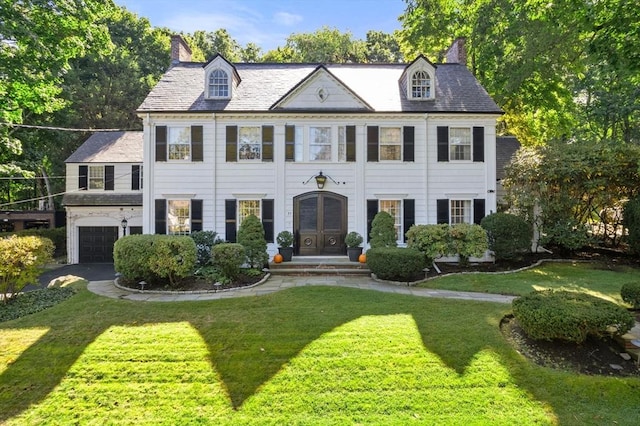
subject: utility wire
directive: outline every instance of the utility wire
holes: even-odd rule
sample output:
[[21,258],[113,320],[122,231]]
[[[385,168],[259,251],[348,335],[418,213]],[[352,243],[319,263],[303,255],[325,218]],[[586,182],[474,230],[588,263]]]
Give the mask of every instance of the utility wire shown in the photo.
[[114,128],[108,129],[86,128],[70,128],[51,126],[31,125],[1,122],[0,121],[0,125],[5,126],[12,127],[25,128],[47,130],[67,131],[74,132],[106,132],[129,131],[143,131],[138,129],[118,129]]

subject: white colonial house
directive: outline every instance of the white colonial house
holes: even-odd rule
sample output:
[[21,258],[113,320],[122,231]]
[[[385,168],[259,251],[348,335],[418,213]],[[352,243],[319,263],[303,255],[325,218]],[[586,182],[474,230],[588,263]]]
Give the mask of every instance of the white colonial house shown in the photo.
[[[344,236],[350,231],[358,231],[366,240],[371,222],[377,211],[388,211],[395,219],[399,245],[404,243],[406,231],[414,224],[476,222],[496,209],[496,120],[503,113],[466,67],[455,61],[455,50],[449,56],[449,63],[433,64],[421,55],[409,64],[309,64],[231,63],[219,54],[206,63],[190,62],[190,49],[179,36],[172,37],[172,65],[137,110],[143,122],[143,151],[144,181],[141,202],[131,180],[140,159],[132,153],[128,163],[105,161],[102,165],[114,164],[115,190],[121,198],[108,206],[101,203],[107,189],[92,188],[90,181],[87,191],[65,197],[69,219],[70,262],[83,261],[82,227],[117,227],[124,217],[130,226],[142,226],[142,233],[183,234],[198,230],[211,230],[227,241],[235,241],[239,224],[251,213],[262,219],[271,255],[278,251],[274,240],[279,231],[290,230],[295,236],[295,253],[300,256],[345,254]],[[90,159],[75,154],[68,161],[68,190],[83,186],[72,182]],[[68,198],[94,195],[101,201],[89,206],[85,203],[70,204]]]

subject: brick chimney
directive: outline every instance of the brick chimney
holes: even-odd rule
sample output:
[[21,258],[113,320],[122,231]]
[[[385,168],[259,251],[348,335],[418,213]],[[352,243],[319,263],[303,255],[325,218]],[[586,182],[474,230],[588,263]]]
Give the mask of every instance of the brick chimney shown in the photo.
[[191,50],[183,38],[179,35],[171,35],[171,63],[174,64],[181,62],[191,62],[191,57],[192,52]]
[[464,37],[458,37],[452,44],[449,48],[445,55],[446,63],[458,63],[467,66],[467,56],[465,42],[466,41]]

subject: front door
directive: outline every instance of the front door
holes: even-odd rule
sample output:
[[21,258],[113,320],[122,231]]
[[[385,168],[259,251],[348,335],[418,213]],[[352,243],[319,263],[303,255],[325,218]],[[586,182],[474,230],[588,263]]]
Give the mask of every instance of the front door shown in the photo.
[[347,198],[337,194],[326,192],[311,192],[294,198],[294,228],[296,240],[295,249],[297,255],[341,255],[346,253],[344,238],[347,232]]

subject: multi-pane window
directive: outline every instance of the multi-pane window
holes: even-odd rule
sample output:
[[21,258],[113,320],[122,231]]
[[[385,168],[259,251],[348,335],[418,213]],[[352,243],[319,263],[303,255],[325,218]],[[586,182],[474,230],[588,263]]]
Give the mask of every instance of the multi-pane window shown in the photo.
[[229,97],[229,92],[228,77],[226,72],[220,69],[217,69],[210,73],[209,80],[209,97]]
[[191,132],[190,127],[168,127],[168,156],[169,160],[190,160],[190,136]]
[[89,166],[89,189],[101,190],[105,189],[105,179],[104,166]]
[[261,149],[262,145],[261,136],[261,126],[253,126],[251,127],[239,127],[238,160],[261,160]]
[[450,224],[469,223],[473,223],[472,218],[472,207],[471,200],[450,200]]
[[471,140],[471,128],[461,128],[449,127],[450,160],[471,160],[472,149]]
[[168,222],[168,234],[190,234],[190,200],[168,200],[168,212],[167,216]]
[[347,154],[346,153],[347,149],[346,144],[346,126],[338,126],[338,162],[345,162]]
[[403,238],[402,229],[402,212],[401,208],[402,204],[400,200],[379,200],[379,211],[383,211],[389,213],[394,219],[394,225],[396,233],[396,240],[401,242]]
[[252,214],[261,219],[261,205],[260,200],[238,200],[238,212],[237,223],[239,227],[246,218]]
[[431,81],[430,77],[428,73],[424,71],[417,71],[412,75],[411,88],[411,94],[412,98],[425,99],[430,98],[431,94]]
[[331,131],[331,127],[310,127],[309,154],[309,161],[332,161]]
[[402,150],[402,146],[401,127],[380,127],[379,144],[380,160],[394,160],[398,161],[401,160]]

